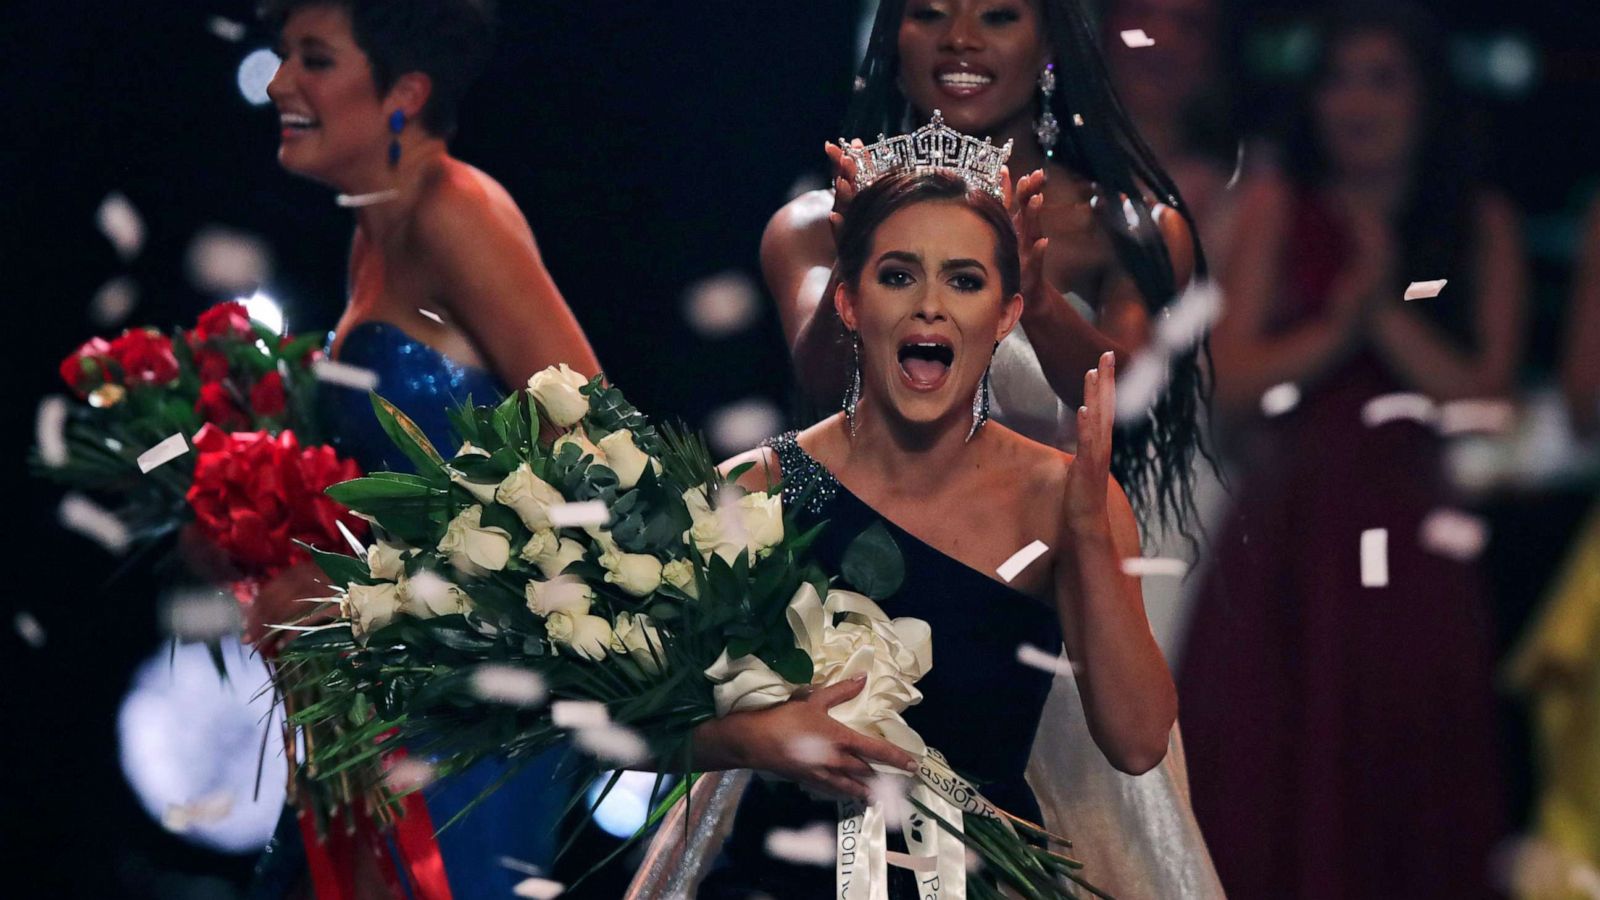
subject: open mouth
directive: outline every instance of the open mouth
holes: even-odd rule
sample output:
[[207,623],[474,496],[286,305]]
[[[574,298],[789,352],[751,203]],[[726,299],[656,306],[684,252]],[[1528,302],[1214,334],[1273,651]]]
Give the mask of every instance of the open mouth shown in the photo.
[[294,113],[280,113],[280,129],[284,136],[298,135],[307,133],[319,127],[319,122],[310,116]]
[[973,96],[985,90],[996,81],[993,73],[969,63],[963,62],[954,64],[946,64],[936,67],[934,74],[936,83],[942,92],[953,98],[962,99]]
[[902,372],[912,387],[921,390],[932,390],[941,385],[949,374],[954,358],[954,348],[941,340],[918,339],[902,344],[898,352],[898,360]]

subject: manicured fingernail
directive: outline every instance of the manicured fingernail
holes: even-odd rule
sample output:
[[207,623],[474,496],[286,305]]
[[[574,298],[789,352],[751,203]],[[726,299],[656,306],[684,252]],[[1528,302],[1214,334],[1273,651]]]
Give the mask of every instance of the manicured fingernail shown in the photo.
[[1080,406],[1078,412],[1079,416],[1086,416],[1088,412],[1087,406]]

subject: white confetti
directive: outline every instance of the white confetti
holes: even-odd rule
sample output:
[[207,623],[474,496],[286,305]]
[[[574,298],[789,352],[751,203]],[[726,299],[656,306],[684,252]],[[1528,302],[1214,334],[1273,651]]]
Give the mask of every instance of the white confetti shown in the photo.
[[1122,559],[1121,569],[1124,574],[1136,577],[1170,577],[1181,578],[1188,572],[1189,564],[1182,559],[1154,557],[1133,557]]
[[46,641],[46,634],[45,630],[37,618],[27,611],[19,611],[14,618],[14,627],[19,637],[32,648],[37,649],[42,648]]
[[1456,509],[1440,508],[1429,513],[1420,525],[1419,541],[1426,549],[1460,562],[1468,562],[1480,556],[1488,542],[1489,528],[1484,519]]
[[1120,31],[1120,38],[1128,48],[1142,48],[1154,46],[1155,42],[1141,29],[1129,29]]
[[483,664],[474,669],[472,680],[472,690],[478,697],[487,701],[522,707],[534,707],[543,703],[547,695],[547,689],[543,678],[535,672],[504,664]]
[[869,796],[871,804],[880,808],[889,831],[899,832],[902,822],[913,810],[907,799],[911,784],[910,778],[904,774],[885,774],[880,772],[872,777],[868,783]]
[[552,527],[557,528],[595,526],[601,526],[609,522],[611,515],[604,501],[598,500],[585,501],[557,504],[549,507],[548,514]]
[[207,26],[209,31],[220,39],[231,42],[239,42],[246,34],[246,26],[240,22],[218,15],[213,15],[208,19]]
[[691,327],[701,336],[708,339],[724,338],[748,329],[758,318],[762,307],[756,286],[746,274],[738,271],[727,271],[691,284],[686,290],[683,302],[683,313]]
[[266,279],[270,269],[270,255],[265,244],[259,237],[218,225],[208,225],[199,230],[188,247],[187,264],[190,279],[198,290],[230,295],[254,292]]
[[1041,541],[1035,540],[1015,553],[997,568],[997,574],[1004,582],[1009,583],[1015,579],[1020,573],[1049,550],[1048,546]]
[[444,324],[443,318],[436,312],[423,308],[418,308],[417,312],[421,315],[439,324]]
[[541,876],[547,873],[540,867],[514,857],[503,855],[496,860],[502,867],[530,876]]
[[606,726],[610,721],[605,704],[594,701],[561,700],[551,704],[550,710],[552,723],[559,728],[572,729],[595,728]]
[[1360,537],[1360,576],[1362,586],[1372,588],[1388,586],[1389,580],[1388,553],[1388,530],[1381,528],[1363,530]]
[[1501,400],[1475,399],[1446,402],[1439,408],[1438,428],[1442,435],[1451,436],[1466,434],[1503,434],[1511,431],[1515,425],[1516,407],[1509,402]]
[[52,468],[62,466],[67,462],[69,455],[65,434],[65,426],[69,411],[67,398],[58,395],[47,397],[40,401],[36,414],[35,429],[35,442],[41,463]]
[[1447,279],[1413,282],[1405,289],[1404,300],[1409,301],[1432,298],[1438,296],[1448,283]]
[[1192,283],[1171,303],[1163,309],[1156,326],[1156,340],[1170,352],[1177,353],[1185,351],[1199,342],[1221,316],[1224,305],[1223,293],[1215,281],[1200,280]]
[[234,798],[231,792],[219,791],[203,796],[188,803],[169,805],[162,815],[162,825],[168,830],[175,833],[185,832],[198,825],[220,822],[232,812],[234,805]]
[[1151,411],[1166,389],[1170,379],[1169,356],[1157,346],[1150,346],[1136,353],[1129,364],[1123,368],[1117,378],[1115,397],[1116,407],[1115,420],[1119,424],[1142,421],[1151,415]]
[[1437,406],[1431,398],[1423,394],[1411,392],[1380,395],[1366,402],[1362,411],[1362,422],[1366,427],[1373,428],[1395,421],[1408,420],[1424,424],[1432,424],[1438,420],[1439,412]]
[[98,327],[107,328],[113,327],[121,323],[130,315],[137,304],[138,296],[137,284],[130,277],[119,276],[109,280],[100,287],[90,302],[88,313],[90,321]]
[[637,766],[650,758],[648,743],[636,732],[618,724],[608,724],[596,727],[579,728],[574,735],[574,744],[598,759],[622,767]]
[[530,877],[517,883],[512,890],[515,896],[532,900],[552,900],[565,892],[565,885],[560,882],[540,877]]
[[125,195],[114,191],[106,196],[97,210],[96,217],[97,226],[110,242],[124,261],[132,260],[141,250],[145,236],[145,227],[140,215]]
[[391,791],[400,794],[410,793],[421,789],[431,784],[438,777],[434,767],[425,761],[414,757],[407,756],[390,764],[384,774],[383,778],[385,786]]
[[122,554],[128,548],[131,538],[125,523],[115,515],[81,494],[69,493],[62,500],[58,510],[59,520],[63,526],[95,541],[108,551],[115,554]]
[[137,456],[137,463],[141,473],[147,473],[189,452],[190,448],[187,440],[182,433],[174,433]]
[[785,422],[782,412],[770,401],[760,398],[748,398],[725,406],[711,413],[707,425],[707,435],[711,448],[720,455],[729,456],[748,450],[783,431]]
[[431,570],[423,569],[406,579],[407,590],[415,601],[431,608],[444,608],[448,605],[451,583]]
[[357,558],[365,560],[367,556],[368,550],[341,519],[335,518],[336,527],[348,544]]
[[766,854],[774,858],[802,865],[833,866],[835,862],[836,843],[835,828],[827,823],[817,822],[800,829],[775,828],[768,832],[764,842]]
[[1260,403],[1263,414],[1269,417],[1275,417],[1286,413],[1292,410],[1299,404],[1301,397],[1301,392],[1297,385],[1291,382],[1286,382],[1274,386],[1263,393]]
[[361,391],[375,391],[379,383],[378,375],[375,371],[326,358],[320,358],[313,363],[313,373],[319,381]]
[[792,738],[787,742],[789,750],[793,759],[804,764],[821,765],[829,761],[832,756],[831,744],[825,739],[815,735],[807,734],[802,734]]
[[1071,676],[1076,674],[1078,667],[1069,660],[1064,653],[1053,654],[1032,645],[1024,643],[1018,646],[1016,654],[1020,664],[1058,675]]
[[212,641],[240,632],[243,622],[238,602],[231,596],[221,591],[201,589],[174,591],[165,598],[162,614],[162,624],[165,632],[183,641]]

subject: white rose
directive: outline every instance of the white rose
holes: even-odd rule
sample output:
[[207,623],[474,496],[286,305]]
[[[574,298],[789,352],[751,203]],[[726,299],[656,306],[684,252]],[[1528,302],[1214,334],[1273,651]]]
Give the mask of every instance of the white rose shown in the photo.
[[641,614],[637,615],[624,611],[617,616],[609,646],[612,653],[627,655],[649,674],[657,674],[665,662],[664,646],[660,633],[648,615]]
[[526,561],[539,567],[546,578],[554,578],[562,573],[571,563],[582,559],[585,554],[585,547],[579,542],[569,538],[560,538],[552,529],[541,529],[523,546],[520,555]]
[[394,544],[384,541],[380,541],[368,548],[366,556],[370,572],[373,577],[397,582],[404,573],[404,560],[415,553],[416,549],[400,544]]
[[[487,484],[470,481],[462,473],[447,465],[446,470],[452,482],[463,487],[480,503],[486,504],[494,501],[495,484]],[[455,459],[465,456],[490,457],[489,451],[475,446],[469,442],[463,442],[455,455]]]
[[599,559],[600,565],[606,569],[605,581],[616,585],[624,591],[635,597],[645,597],[657,590],[661,584],[663,568],[662,563],[652,555],[627,553],[614,549],[602,554]]
[[438,544],[438,548],[456,567],[467,571],[480,570],[498,571],[505,568],[510,556],[510,534],[499,527],[485,527],[481,525],[482,507],[474,505],[465,509],[450,522],[445,534]]
[[533,531],[550,528],[549,507],[567,502],[560,491],[534,474],[525,462],[500,482],[494,492],[494,500],[514,510],[526,527]]
[[529,610],[542,617],[551,617],[558,613],[571,616],[587,614],[593,599],[593,591],[580,577],[563,575],[544,581],[530,581],[525,588],[525,597]]
[[528,390],[548,418],[559,427],[570,427],[582,419],[589,409],[589,400],[578,390],[588,383],[588,379],[565,364],[553,366],[536,373],[529,379]]
[[689,560],[680,559],[671,561],[664,565],[662,571],[662,579],[669,584],[691,597],[698,598],[698,591],[694,566]]
[[598,449],[604,453],[607,465],[617,474],[620,488],[625,490],[633,488],[642,476],[646,466],[650,464],[659,474],[661,464],[636,446],[631,432],[624,430],[611,433],[598,442]]
[[444,615],[465,614],[472,606],[471,598],[458,586],[453,584],[444,585],[442,590],[412,591],[404,582],[401,586],[402,607],[403,611],[419,619],[426,619]]
[[743,531],[742,517],[726,515],[722,510],[711,510],[704,488],[695,487],[688,490],[682,495],[692,520],[691,528],[684,533],[684,540],[692,544],[704,555],[718,554],[731,566],[746,549]]
[[363,642],[373,632],[389,624],[401,610],[402,603],[397,584],[383,583],[371,586],[354,584],[348,586],[340,603],[341,615],[351,622],[354,635]]
[[559,612],[550,616],[546,622],[547,636],[557,645],[566,646],[581,657],[596,661],[604,659],[612,638],[612,630],[609,623],[602,617],[594,615]]
[[579,449],[579,458],[590,455],[593,464],[605,465],[609,466],[609,462],[605,453],[580,430],[574,430],[563,435],[556,440],[552,447],[552,453],[558,455],[562,452],[563,448],[569,444],[576,445]]
[[781,495],[772,495],[762,492],[756,492],[739,497],[738,507],[744,527],[746,544],[753,553],[765,551],[781,542],[784,535]]

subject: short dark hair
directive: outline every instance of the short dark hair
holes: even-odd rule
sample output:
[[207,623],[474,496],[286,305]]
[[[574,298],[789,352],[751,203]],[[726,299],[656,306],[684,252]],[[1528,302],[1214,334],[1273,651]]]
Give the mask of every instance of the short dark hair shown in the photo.
[[279,32],[294,12],[306,7],[332,7],[348,13],[355,42],[369,59],[376,89],[385,94],[402,75],[420,71],[430,77],[433,91],[417,118],[424,129],[437,136],[448,137],[455,132],[460,101],[471,84],[486,67],[492,53],[494,25],[488,0],[264,0],[258,10],[263,21]]
[[1020,263],[1017,236],[1011,219],[1002,203],[987,192],[973,187],[960,175],[941,169],[921,172],[903,171],[882,177],[861,191],[847,209],[838,235],[838,265],[841,282],[856,286],[871,253],[876,230],[894,213],[920,203],[933,202],[956,203],[976,213],[994,231],[996,261],[1004,299],[1008,300],[1020,291]]

